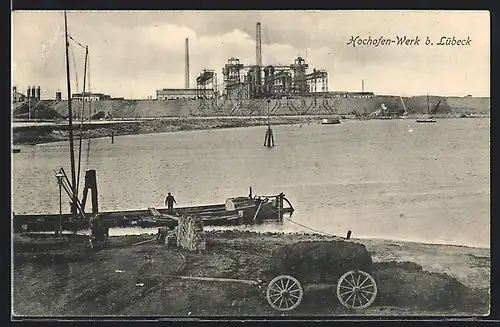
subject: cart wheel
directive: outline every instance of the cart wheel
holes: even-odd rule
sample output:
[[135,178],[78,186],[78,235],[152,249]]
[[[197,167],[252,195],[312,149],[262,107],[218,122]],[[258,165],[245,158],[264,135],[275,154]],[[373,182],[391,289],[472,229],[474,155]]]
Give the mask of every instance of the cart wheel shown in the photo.
[[364,309],[370,306],[376,298],[377,290],[376,282],[371,275],[361,270],[349,271],[340,277],[337,287],[337,295],[341,303],[346,307],[352,309]]
[[281,275],[274,278],[268,285],[266,295],[268,301],[272,308],[279,311],[290,311],[296,308],[300,303],[303,297],[303,289],[301,285],[297,279],[291,276],[287,275]]

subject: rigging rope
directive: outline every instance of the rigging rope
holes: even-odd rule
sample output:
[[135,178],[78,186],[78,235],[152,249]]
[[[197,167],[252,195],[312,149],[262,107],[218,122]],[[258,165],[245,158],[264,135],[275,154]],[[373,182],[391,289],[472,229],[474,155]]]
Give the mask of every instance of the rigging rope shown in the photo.
[[[90,155],[91,135],[91,128],[88,128],[88,142],[87,146],[86,163],[86,170],[88,170],[90,163]],[[91,78],[90,71],[90,61],[88,58],[87,62],[88,86],[88,92],[90,93],[91,87],[90,80],[91,82],[90,76]],[[91,121],[92,109],[91,111],[92,101],[88,101],[88,121],[89,125]]]
[[85,111],[84,113],[85,105],[85,93],[87,70],[88,48],[86,48],[85,56],[84,71],[83,81],[82,102],[82,106],[80,112],[80,131],[79,140],[78,161],[78,170],[77,185],[76,190],[78,195],[78,189],[80,180],[81,166],[82,144],[83,133],[83,129],[84,125],[83,126]]
[[68,34],[68,37],[80,46],[85,49],[86,47],[84,46],[73,38],[72,36]]
[[72,58],[73,64],[74,73],[76,82],[76,87],[77,93],[79,89],[78,76],[76,68],[76,62],[73,47],[70,47],[71,51]]
[[312,231],[329,236],[336,237],[338,236],[329,233],[314,229],[309,227],[296,222],[286,217],[282,217],[285,219],[297,225]]

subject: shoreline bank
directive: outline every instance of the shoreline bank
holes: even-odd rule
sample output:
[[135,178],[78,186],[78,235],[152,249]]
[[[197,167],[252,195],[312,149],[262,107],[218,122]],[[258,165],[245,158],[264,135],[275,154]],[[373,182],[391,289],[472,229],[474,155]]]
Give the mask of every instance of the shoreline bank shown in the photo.
[[[243,127],[266,126],[268,122],[266,118],[260,118],[244,119],[238,118],[216,119],[203,118],[199,119],[181,118],[164,120],[160,119],[154,120],[142,120],[122,122],[118,121],[106,124],[84,125],[84,133],[83,138],[86,139],[90,136],[91,139],[115,136],[149,134],[171,132],[237,128]],[[45,125],[43,126],[36,126],[18,127],[13,129],[13,145],[32,145],[56,142],[69,140],[69,133],[67,125]],[[270,122],[273,125],[284,125],[310,122],[313,118],[284,118],[280,119],[272,118]],[[78,138],[80,133],[80,126],[74,126],[74,139]]]
[[[19,314],[42,315],[137,315],[198,316],[214,315],[281,316],[267,304],[264,291],[248,285],[182,280],[164,276],[175,275],[256,280],[264,276],[276,250],[285,245],[300,242],[320,242],[344,239],[314,234],[257,233],[228,230],[224,231],[207,231],[207,251],[195,253],[154,243],[132,246],[139,242],[154,238],[153,234],[111,237],[105,247],[98,251],[84,250],[88,237],[68,235],[55,246],[42,248],[48,237],[14,235],[14,313]],[[482,249],[413,243],[373,239],[352,239],[348,241],[363,244],[371,255],[374,264],[373,272],[379,291],[376,301],[367,309],[354,313],[358,315],[485,315],[489,312],[490,250]],[[337,316],[354,314],[341,306],[332,289],[317,291],[304,281],[305,293],[301,306],[286,315],[328,315]],[[309,268],[327,272],[334,268],[321,265]]]
[[[91,139],[115,136],[149,134],[170,132],[235,128],[261,126],[266,126],[268,123],[267,117],[186,117],[181,118],[173,117],[166,119],[150,119],[146,120],[142,119],[134,121],[130,120],[122,121],[118,120],[101,122],[96,121],[92,124],[84,124],[84,139],[91,138]],[[67,124],[47,124],[46,120],[37,125],[33,125],[13,127],[13,145],[32,145],[56,142],[69,140],[69,133]],[[308,124],[313,123],[321,123],[321,119],[315,116],[293,116],[289,117],[285,116],[270,116],[270,125]],[[472,119],[489,118],[489,116],[465,117],[458,115],[435,115],[434,118],[439,119]],[[388,120],[386,119],[348,117],[342,120],[356,121],[377,120]],[[80,125],[74,125],[74,139],[79,137],[80,129]],[[413,120],[419,117],[410,117],[397,120]]]

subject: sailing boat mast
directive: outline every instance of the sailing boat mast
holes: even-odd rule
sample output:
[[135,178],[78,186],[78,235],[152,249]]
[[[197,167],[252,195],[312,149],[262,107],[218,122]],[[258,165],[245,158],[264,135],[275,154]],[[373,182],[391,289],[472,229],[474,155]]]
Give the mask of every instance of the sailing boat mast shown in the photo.
[[430,115],[429,100],[429,94],[427,94],[427,107],[428,111],[427,109],[427,114]]
[[67,86],[68,100],[68,112],[69,134],[70,155],[72,186],[71,184],[72,194],[73,192],[71,207],[72,214],[76,214],[76,210],[77,196],[75,190],[76,183],[75,168],[74,148],[73,139],[72,111],[71,95],[70,76],[69,54],[68,51],[69,43],[68,39],[67,20],[66,10],[64,13],[65,40],[66,69]]
[[83,84],[82,107],[80,115],[81,115],[80,130],[79,142],[78,161],[78,165],[77,172],[78,170],[77,179],[76,190],[76,194],[79,194],[78,190],[80,183],[80,175],[81,161],[82,145],[83,129],[84,111],[85,105],[86,83],[87,68],[88,54],[88,46],[86,46],[85,49],[85,60],[84,71]]

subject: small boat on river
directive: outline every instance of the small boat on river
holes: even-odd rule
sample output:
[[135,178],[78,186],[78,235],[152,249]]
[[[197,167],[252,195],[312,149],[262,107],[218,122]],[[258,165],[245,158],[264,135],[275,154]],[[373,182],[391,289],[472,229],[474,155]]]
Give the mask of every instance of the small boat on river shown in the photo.
[[[419,123],[436,123],[436,120],[432,119],[431,111],[429,106],[429,95],[427,95],[427,114],[428,116],[429,117],[416,119],[416,122]],[[440,102],[436,105],[436,106],[432,111],[433,111],[439,106]]]
[[324,125],[330,125],[337,124],[341,124],[341,121],[339,119],[335,118],[324,118],[326,119],[322,119],[321,123]]

